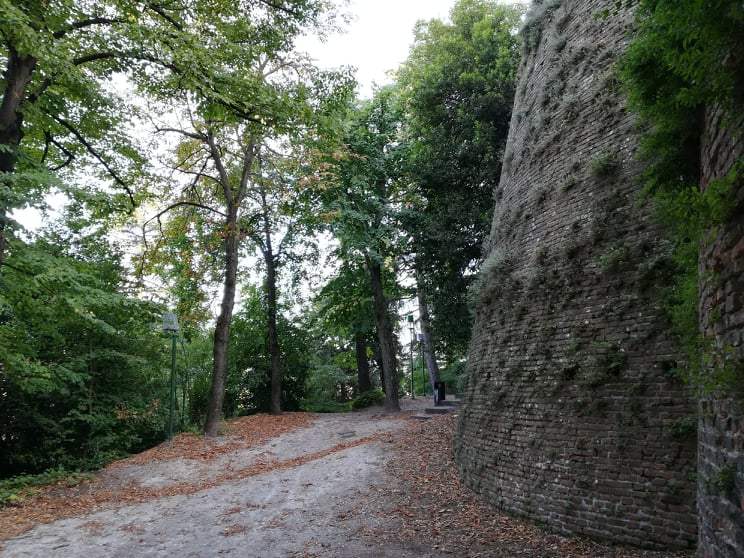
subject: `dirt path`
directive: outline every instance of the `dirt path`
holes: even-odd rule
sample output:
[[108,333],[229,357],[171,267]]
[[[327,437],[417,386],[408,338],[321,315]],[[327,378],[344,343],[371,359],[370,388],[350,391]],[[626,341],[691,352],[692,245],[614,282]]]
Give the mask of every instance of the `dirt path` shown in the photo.
[[50,556],[66,557],[95,556],[215,556],[224,555],[257,557],[324,556],[354,557],[373,556],[422,556],[420,548],[413,544],[408,548],[393,544],[383,552],[372,535],[376,529],[388,530],[392,520],[383,514],[371,514],[362,505],[370,491],[383,489],[385,482],[383,465],[389,452],[390,440],[380,436],[399,431],[406,423],[406,414],[390,417],[375,411],[338,415],[319,415],[309,426],[291,431],[256,447],[229,452],[206,461],[178,458],[165,461],[125,464],[112,468],[102,480],[110,489],[133,485],[160,489],[197,479],[208,484],[228,471],[248,468],[255,463],[270,463],[268,472],[218,484],[202,490],[158,498],[40,525],[4,543],[3,557]]
[[[403,401],[404,413],[384,416],[379,410],[333,415],[284,414],[281,418],[260,416],[232,424],[233,432],[218,444],[205,446],[199,439],[185,437],[170,446],[161,446],[103,470],[94,481],[85,486],[44,494],[18,511],[4,509],[0,515],[0,540],[5,539],[2,557],[122,557],[179,556],[188,557],[237,556],[255,558],[316,557],[363,558],[367,557],[570,558],[667,558],[690,556],[684,553],[653,552],[609,546],[582,539],[563,537],[545,532],[533,524],[498,513],[460,485],[450,451],[455,417],[439,416],[423,423],[409,418],[427,403]],[[16,526],[30,518],[35,526],[11,539],[7,533],[21,533]],[[255,435],[261,429],[269,435]]]

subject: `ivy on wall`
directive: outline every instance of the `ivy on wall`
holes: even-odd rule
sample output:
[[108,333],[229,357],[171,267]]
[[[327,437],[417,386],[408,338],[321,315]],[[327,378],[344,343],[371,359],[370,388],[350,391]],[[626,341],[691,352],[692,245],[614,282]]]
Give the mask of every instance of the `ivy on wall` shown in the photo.
[[713,377],[701,375],[701,371],[713,357],[706,341],[700,337],[698,311],[699,289],[698,255],[700,244],[711,229],[726,221],[733,205],[733,195],[744,179],[744,161],[735,164],[728,175],[701,188],[700,181],[700,152],[706,107],[719,107],[728,115],[741,114],[744,97],[744,3],[728,0],[640,0],[636,33],[620,65],[620,73],[626,89],[631,109],[638,113],[645,128],[641,144],[641,155],[647,165],[643,176],[648,196],[656,205],[661,220],[668,226],[674,237],[675,282],[667,292],[666,305],[675,331],[689,355],[684,377],[705,391],[723,387],[731,390],[734,376],[729,369],[722,368]]

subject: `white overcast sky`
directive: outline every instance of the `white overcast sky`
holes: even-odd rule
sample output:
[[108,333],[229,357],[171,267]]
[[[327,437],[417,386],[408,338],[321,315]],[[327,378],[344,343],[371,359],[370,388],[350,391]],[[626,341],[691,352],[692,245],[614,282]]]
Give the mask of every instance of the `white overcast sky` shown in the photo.
[[[360,95],[370,97],[373,84],[382,85],[390,81],[386,74],[406,59],[413,39],[413,29],[417,20],[446,19],[456,0],[350,0],[344,11],[350,13],[353,19],[346,27],[344,33],[331,36],[323,43],[317,40],[304,38],[298,45],[300,49],[308,52],[323,68],[346,66],[356,66]],[[530,0],[505,0],[504,4],[526,3]]]
[[370,97],[373,84],[381,85],[390,82],[385,73],[394,69],[406,58],[413,39],[413,27],[418,20],[437,18],[445,19],[456,0],[351,0],[343,10],[351,14],[352,19],[342,34],[331,35],[323,44],[316,39],[302,39],[298,45],[300,49],[305,50],[323,67],[354,66],[357,70],[360,94],[365,97]]

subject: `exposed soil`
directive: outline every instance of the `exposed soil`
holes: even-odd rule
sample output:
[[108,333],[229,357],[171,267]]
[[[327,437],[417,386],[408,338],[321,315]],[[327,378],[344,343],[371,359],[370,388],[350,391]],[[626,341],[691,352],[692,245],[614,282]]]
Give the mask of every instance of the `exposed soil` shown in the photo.
[[171,443],[107,467],[91,481],[74,488],[52,488],[17,507],[0,510],[0,540],[5,539],[3,557],[170,556],[200,557],[226,555],[268,558],[291,557],[398,557],[487,556],[661,558],[684,555],[614,548],[582,540],[551,535],[525,521],[512,519],[487,507],[459,484],[449,451],[454,420],[450,414],[422,422],[410,418],[426,401],[403,401],[404,413],[386,416],[378,409],[336,415],[287,414],[277,417],[251,417],[231,424],[226,436],[214,443],[186,435]]

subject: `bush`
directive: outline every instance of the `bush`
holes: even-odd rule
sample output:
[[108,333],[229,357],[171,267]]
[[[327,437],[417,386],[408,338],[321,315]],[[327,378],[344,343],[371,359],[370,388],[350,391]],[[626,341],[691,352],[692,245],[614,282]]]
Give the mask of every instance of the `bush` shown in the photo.
[[375,405],[380,405],[384,400],[384,393],[379,389],[374,389],[359,395],[351,401],[351,409],[358,410],[366,408]]
[[560,5],[562,0],[535,0],[526,13],[523,26],[520,30],[526,52],[529,52],[537,48],[541,38],[543,26],[545,22]]
[[304,400],[300,406],[303,411],[319,413],[341,413],[351,411],[351,402],[340,403],[335,401]]

